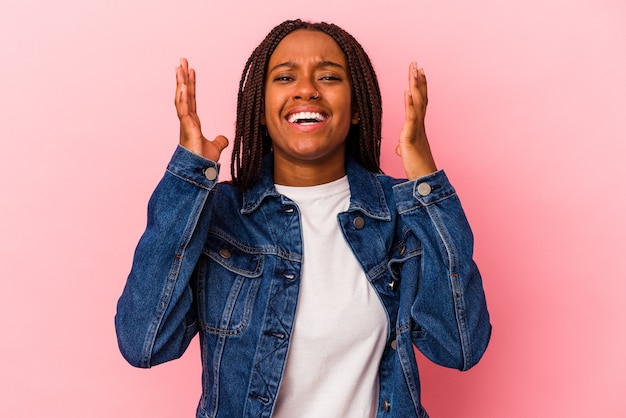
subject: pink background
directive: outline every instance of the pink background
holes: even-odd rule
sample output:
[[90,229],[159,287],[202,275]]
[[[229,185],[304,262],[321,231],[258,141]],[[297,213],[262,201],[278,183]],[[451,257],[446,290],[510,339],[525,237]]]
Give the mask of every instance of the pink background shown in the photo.
[[415,59],[426,68],[431,93],[427,125],[438,164],[448,172],[461,196],[476,235],[476,258],[481,268],[495,331],[483,362],[467,373],[444,369],[420,358],[424,402],[433,417],[626,417],[626,336],[624,294],[626,145],[626,4],[623,0],[427,1],[357,1],[317,0],[313,2],[258,1],[0,0],[0,193],[0,322],[1,341],[0,412],[1,417],[193,417],[200,389],[199,353],[195,342],[182,359],[147,371],[130,368],[118,353],[113,324],[116,301],[130,267],[133,250],[145,224],[146,202],[177,142],[178,126],[173,104],[174,70],[180,56],[187,56],[199,74],[199,110],[207,136],[222,133],[232,138],[237,85],[246,57],[274,24],[291,17],[333,21],[354,34],[368,50],[379,75],[384,101],[384,168],[391,174],[402,175],[393,149],[403,116],[402,97],[408,63]]

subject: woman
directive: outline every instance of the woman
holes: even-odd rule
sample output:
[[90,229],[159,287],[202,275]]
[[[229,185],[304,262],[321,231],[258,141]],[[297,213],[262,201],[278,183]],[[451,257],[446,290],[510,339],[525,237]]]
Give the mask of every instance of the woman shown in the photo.
[[116,324],[120,349],[127,360],[137,367],[149,367],[181,356],[196,332],[200,334],[203,369],[203,389],[196,417],[428,417],[420,401],[420,386],[413,344],[435,363],[464,370],[474,365],[485,351],[491,331],[480,275],[472,259],[472,234],[458,199],[443,171],[437,171],[424,128],[427,94],[425,73],[412,62],[409,69],[409,87],[404,96],[406,114],[397,149],[408,179],[398,180],[380,174],[381,97],[369,58],[355,39],[337,26],[324,23],[312,24],[298,20],[284,22],[272,30],[249,58],[241,79],[230,183],[217,183],[220,155],[229,142],[221,135],[210,141],[203,136],[195,107],[195,73],[183,58],[177,70],[176,107],[180,123],[180,143],[150,201],[147,228],[138,245],[129,279],[118,303]]

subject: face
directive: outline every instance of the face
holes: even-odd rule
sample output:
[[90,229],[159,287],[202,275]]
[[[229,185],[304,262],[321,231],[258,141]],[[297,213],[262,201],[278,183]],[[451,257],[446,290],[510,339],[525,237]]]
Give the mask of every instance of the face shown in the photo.
[[318,170],[323,173],[339,171],[345,172],[345,141],[351,125],[359,119],[353,114],[351,99],[352,95],[347,62],[343,52],[335,41],[328,35],[320,31],[298,30],[289,34],[280,42],[270,58],[265,83],[265,98],[262,122],[267,128],[273,144],[275,163],[275,171],[285,167],[292,172],[304,167]]

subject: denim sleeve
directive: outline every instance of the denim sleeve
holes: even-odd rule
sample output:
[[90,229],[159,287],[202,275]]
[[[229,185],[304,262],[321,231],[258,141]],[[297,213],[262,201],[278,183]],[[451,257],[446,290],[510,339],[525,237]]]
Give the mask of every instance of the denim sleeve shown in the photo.
[[490,339],[491,327],[480,273],[473,259],[473,235],[457,195],[443,170],[421,178],[394,186],[394,195],[401,221],[413,231],[422,244],[422,256],[416,269],[419,276],[417,291],[411,306],[412,334],[413,342],[426,357],[443,366],[466,370],[475,365],[482,356]]
[[145,368],[180,357],[186,349],[197,330],[197,317],[193,306],[192,275],[203,246],[209,221],[208,201],[216,182],[219,167],[216,163],[194,154],[178,145],[163,177],[151,197],[148,205],[147,226],[136,248],[132,267],[123,292],[118,302],[115,323],[119,347],[124,358],[134,366]]

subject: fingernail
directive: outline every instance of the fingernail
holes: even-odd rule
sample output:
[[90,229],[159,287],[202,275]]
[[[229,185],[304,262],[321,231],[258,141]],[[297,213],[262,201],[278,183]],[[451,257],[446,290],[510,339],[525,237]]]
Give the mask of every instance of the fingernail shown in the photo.
[[413,75],[416,79],[418,76],[418,69],[417,64],[416,62],[412,62],[412,64],[411,66]]

